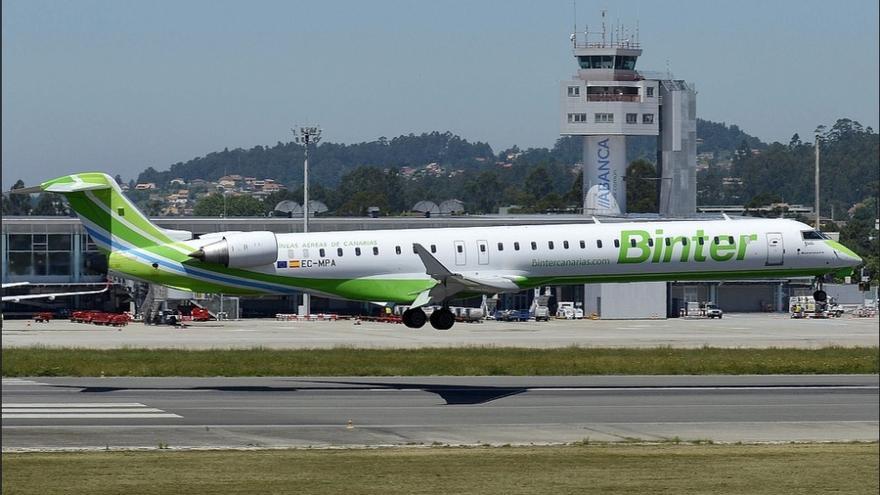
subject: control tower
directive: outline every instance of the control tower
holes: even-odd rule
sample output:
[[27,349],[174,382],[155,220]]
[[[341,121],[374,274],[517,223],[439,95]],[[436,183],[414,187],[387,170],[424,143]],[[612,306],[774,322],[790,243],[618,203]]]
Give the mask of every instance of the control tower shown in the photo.
[[626,136],[657,136],[658,174],[660,178],[660,198],[659,213],[663,216],[687,216],[696,212],[696,92],[684,81],[636,71],[636,63],[642,52],[637,33],[628,35],[622,26],[607,32],[603,12],[602,30],[598,33],[584,32],[580,41],[576,32],[570,37],[579,69],[573,80],[563,81],[560,86],[561,112],[561,135],[583,136],[583,167],[584,215],[616,215],[626,213],[626,170],[629,163],[626,154]]

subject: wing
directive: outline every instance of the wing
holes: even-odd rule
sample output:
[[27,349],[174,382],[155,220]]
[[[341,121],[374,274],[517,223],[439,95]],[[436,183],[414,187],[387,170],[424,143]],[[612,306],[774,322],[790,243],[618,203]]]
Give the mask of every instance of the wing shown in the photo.
[[421,244],[413,243],[414,249],[425,267],[426,273],[438,282],[435,286],[420,293],[411,307],[418,307],[436,303],[442,303],[457,294],[463,292],[485,294],[494,294],[502,292],[515,292],[521,290],[515,281],[516,276],[491,276],[481,277],[467,276],[452,272],[441,263]]
[[2,296],[2,302],[18,302],[23,300],[40,299],[48,298],[48,299],[53,300],[58,297],[95,294],[103,293],[109,290],[110,284],[107,284],[103,289],[90,291],[56,293],[42,294],[36,294],[12,296]]

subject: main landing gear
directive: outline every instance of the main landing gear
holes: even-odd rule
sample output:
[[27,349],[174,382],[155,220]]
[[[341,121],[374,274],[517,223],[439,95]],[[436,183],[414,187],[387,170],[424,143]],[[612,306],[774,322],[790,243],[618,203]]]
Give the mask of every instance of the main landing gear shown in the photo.
[[[430,319],[431,325],[438,330],[448,330],[454,325],[455,321],[454,313],[445,306],[431,313]],[[423,326],[428,319],[424,311],[420,308],[412,308],[405,311],[402,316],[402,320],[405,325],[410,328],[419,328]]]

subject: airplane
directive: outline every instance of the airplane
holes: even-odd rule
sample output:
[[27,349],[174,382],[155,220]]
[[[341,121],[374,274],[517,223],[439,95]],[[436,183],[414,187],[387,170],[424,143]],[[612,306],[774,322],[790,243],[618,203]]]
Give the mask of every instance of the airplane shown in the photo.
[[63,194],[96,244],[109,255],[108,269],[124,277],[193,292],[250,295],[307,292],[333,298],[408,305],[401,319],[410,328],[423,327],[428,319],[422,308],[433,304],[441,307],[431,313],[430,324],[439,331],[451,328],[456,320],[447,305],[454,298],[519,291],[542,286],[610,282],[712,280],[793,277],[817,277],[817,301],[824,297],[820,276],[849,273],[863,261],[856,253],[806,224],[787,219],[693,220],[578,224],[415,229],[278,234],[266,231],[210,233],[195,239],[189,231],[162,229],[151,222],[123,193],[112,177],[98,171],[62,176],[32,188],[15,190],[21,193],[45,191]]
[[[68,292],[40,294],[33,294],[9,296],[2,296],[2,302],[10,302],[17,303],[23,300],[46,299],[53,301],[58,297],[63,297],[81,295],[87,295],[103,293],[109,291],[110,283],[108,282],[103,289],[90,291]],[[2,284],[2,289],[30,285],[30,282],[18,282],[14,283],[10,283]]]

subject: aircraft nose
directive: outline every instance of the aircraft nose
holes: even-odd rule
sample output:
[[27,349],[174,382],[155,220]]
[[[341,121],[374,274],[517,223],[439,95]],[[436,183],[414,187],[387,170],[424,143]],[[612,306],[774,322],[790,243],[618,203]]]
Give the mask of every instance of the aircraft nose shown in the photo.
[[832,241],[832,247],[842,262],[843,261],[847,267],[855,267],[863,263],[863,259],[857,254],[842,244],[841,243]]

